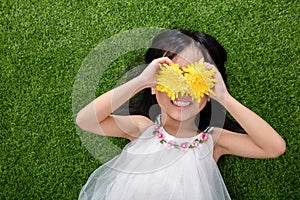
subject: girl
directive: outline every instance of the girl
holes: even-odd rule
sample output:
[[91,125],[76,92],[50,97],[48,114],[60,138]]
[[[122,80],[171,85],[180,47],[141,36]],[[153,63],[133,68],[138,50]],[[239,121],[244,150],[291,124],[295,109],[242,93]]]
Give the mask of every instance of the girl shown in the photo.
[[[180,52],[192,43],[191,37],[195,40],[198,45],[198,51],[201,51],[205,59],[215,64],[223,79],[225,84],[227,79],[224,66],[227,59],[227,53],[223,47],[216,39],[209,35],[196,31],[194,32],[183,29],[172,29],[174,30],[164,32],[160,34],[154,39],[152,44],[145,54],[145,61],[147,64],[151,63],[154,59],[165,56],[173,59],[177,55],[176,52]],[[205,130],[209,125],[214,126],[222,127],[228,130],[241,133],[246,133],[239,124],[233,121],[225,115],[225,109],[217,102],[212,99],[211,101],[207,102],[206,106],[201,110],[200,115],[201,120],[199,120],[198,129],[201,130]],[[129,102],[129,110],[131,115],[142,115],[150,118],[149,111],[152,106],[157,104],[156,96],[151,93],[151,88],[146,88],[138,94],[135,98],[131,98]],[[214,111],[212,114],[212,105],[214,105]],[[158,114],[152,113],[153,117]],[[150,110],[154,113],[155,109]]]
[[[221,156],[227,154],[255,158],[274,158],[285,152],[285,142],[270,125],[250,110],[241,104],[228,93],[220,72],[216,70],[214,77],[217,81],[211,91],[214,95],[204,95],[201,99],[193,98],[192,93],[180,94],[175,98],[157,87],[159,81],[156,76],[161,73],[163,64],[166,70],[177,63],[180,67],[179,71],[185,71],[187,66],[204,58],[207,72],[212,72],[215,68],[212,61],[216,61],[216,65],[223,74],[222,61],[213,53],[222,51],[212,49],[218,45],[207,45],[215,40],[211,37],[201,33],[175,29],[163,32],[156,37],[146,54],[146,62],[149,63],[141,74],[122,85],[101,95],[79,112],[76,119],[77,124],[83,129],[101,135],[127,138],[131,141],[124,149],[121,154],[98,168],[91,176],[81,191],[79,199],[126,199],[131,200],[138,199],[160,200],[169,199],[175,200],[190,199],[230,199],[216,163]],[[149,89],[156,99],[143,107],[141,113],[137,114],[136,107],[132,106],[131,112],[136,114],[127,116],[120,116],[112,114],[118,108],[136,94],[143,90],[142,98],[147,97]],[[154,123],[150,120],[146,110],[157,101],[161,110]],[[223,107],[234,117],[241,127],[226,119],[224,113],[218,111]],[[134,98],[134,102],[141,102],[139,98]],[[236,132],[245,132],[248,134],[240,134]],[[217,106],[212,102],[218,102]]]

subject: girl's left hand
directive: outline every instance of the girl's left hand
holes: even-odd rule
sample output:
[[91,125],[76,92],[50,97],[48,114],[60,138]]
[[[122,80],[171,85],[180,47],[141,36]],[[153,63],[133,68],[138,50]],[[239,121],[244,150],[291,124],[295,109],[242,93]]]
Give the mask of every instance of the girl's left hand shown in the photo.
[[216,67],[212,64],[208,63],[205,63],[205,65],[208,70],[215,69],[216,71],[214,77],[217,81],[213,89],[214,93],[215,91],[216,96],[214,95],[210,95],[210,97],[214,99],[220,103],[220,104],[224,105],[226,100],[226,98],[228,95],[229,94],[223,79],[220,73]]

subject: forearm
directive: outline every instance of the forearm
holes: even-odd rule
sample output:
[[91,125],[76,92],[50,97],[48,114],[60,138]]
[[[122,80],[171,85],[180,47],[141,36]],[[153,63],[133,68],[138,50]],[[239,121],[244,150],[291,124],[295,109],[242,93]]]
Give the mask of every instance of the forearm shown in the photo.
[[285,151],[285,142],[277,132],[264,120],[252,111],[243,105],[231,96],[228,94],[226,97],[225,103],[224,105],[226,109],[237,121],[244,129],[248,134],[248,135],[255,144],[262,149],[269,155],[276,153],[276,152],[281,153]]
[[76,121],[79,126],[83,128],[88,127],[92,127],[100,123],[104,120],[123,104],[131,98],[135,94],[148,86],[144,80],[140,77],[137,77],[123,84],[118,87],[103,94],[98,97],[82,109],[77,115]]
[[[161,57],[163,58],[154,59],[144,70],[139,76],[131,80],[116,88],[105,93],[97,98],[85,107],[77,114],[76,123],[82,128],[89,131],[97,133],[100,131],[98,125],[110,116],[112,112],[118,108],[138,92],[145,88],[154,86],[156,82],[156,75],[159,68],[159,64],[165,64],[171,65],[172,61],[166,57]],[[105,125],[105,128],[111,128],[108,126],[114,125],[110,123]],[[134,130],[134,125],[132,127]]]

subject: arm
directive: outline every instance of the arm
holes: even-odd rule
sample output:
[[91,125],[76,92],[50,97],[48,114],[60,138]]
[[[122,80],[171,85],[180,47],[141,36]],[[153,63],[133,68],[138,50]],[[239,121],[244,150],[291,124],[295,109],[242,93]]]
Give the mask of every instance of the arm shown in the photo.
[[126,138],[132,140],[140,134],[143,129],[151,123],[150,119],[140,116],[118,116],[110,114],[113,112],[134,95],[138,92],[145,88],[150,87],[155,84],[155,75],[158,69],[160,63],[164,63],[171,64],[171,61],[167,58],[160,58],[155,60],[147,66],[145,70],[137,77],[116,88],[105,93],[100,96],[94,100],[77,113],[76,122],[79,127],[83,129],[97,134],[109,136],[121,137]]
[[219,155],[229,154],[241,156],[245,157],[258,158],[272,158],[277,157],[284,153],[286,148],[285,142],[277,132],[265,121],[251,110],[244,106],[229,94],[219,72],[217,72],[216,77],[218,79],[218,83],[215,87],[216,97],[212,97],[214,98],[223,105],[226,109],[236,120],[244,129],[248,134],[240,134],[229,131],[224,129],[216,130],[216,132],[220,131],[221,133],[219,137],[216,141],[216,148]]
[[228,111],[237,121],[244,129],[248,134],[240,134],[236,133],[226,130],[221,130],[221,134],[216,143],[222,148],[222,154],[229,154],[241,156],[245,157],[258,158],[273,158],[279,156],[285,152],[285,142],[277,132],[265,121],[252,111],[240,103],[235,99],[228,94],[225,107]]

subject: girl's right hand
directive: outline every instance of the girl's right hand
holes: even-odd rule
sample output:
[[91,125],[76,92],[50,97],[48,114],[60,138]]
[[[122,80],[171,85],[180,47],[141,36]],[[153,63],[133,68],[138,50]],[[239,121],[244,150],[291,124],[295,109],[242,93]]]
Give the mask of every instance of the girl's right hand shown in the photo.
[[156,75],[160,68],[159,65],[162,64],[166,64],[170,65],[173,63],[172,60],[167,57],[163,57],[155,59],[144,69],[144,70],[139,76],[148,87],[154,87],[156,84]]

